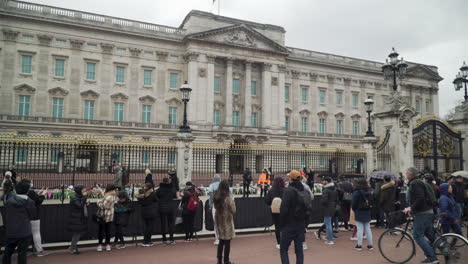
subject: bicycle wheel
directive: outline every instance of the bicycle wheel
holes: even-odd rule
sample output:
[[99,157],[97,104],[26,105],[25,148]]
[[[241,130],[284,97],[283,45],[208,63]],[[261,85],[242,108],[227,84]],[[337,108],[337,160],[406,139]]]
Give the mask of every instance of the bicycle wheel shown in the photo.
[[378,242],[379,250],[382,256],[388,261],[392,263],[397,263],[402,264],[407,262],[411,260],[415,254],[415,244],[414,240],[410,234],[403,230],[398,228],[394,228],[385,231],[380,237]]
[[435,240],[433,247],[435,252],[437,256],[442,256],[446,264],[466,263],[466,261],[468,258],[468,240],[464,238],[464,237],[454,233],[448,233],[441,236]]

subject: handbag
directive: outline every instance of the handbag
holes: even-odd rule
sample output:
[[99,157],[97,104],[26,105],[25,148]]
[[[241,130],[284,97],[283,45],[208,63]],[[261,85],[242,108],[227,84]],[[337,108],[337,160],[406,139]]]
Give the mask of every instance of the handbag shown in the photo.
[[343,200],[346,201],[351,201],[352,199],[352,195],[354,194],[347,192],[346,191],[343,195]]
[[179,207],[177,209],[175,221],[175,225],[179,225],[183,223],[182,212],[183,210],[181,206],[182,202],[179,205]]

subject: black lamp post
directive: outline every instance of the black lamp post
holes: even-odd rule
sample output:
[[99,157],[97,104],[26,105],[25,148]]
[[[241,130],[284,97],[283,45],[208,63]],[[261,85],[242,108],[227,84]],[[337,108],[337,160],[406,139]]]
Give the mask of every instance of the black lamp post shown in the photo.
[[365,105],[366,111],[368,114],[368,129],[366,133],[365,137],[375,137],[374,133],[372,130],[371,121],[371,117],[370,115],[373,110],[374,101],[370,98],[367,98],[364,103]]
[[186,80],[183,85],[182,85],[180,89],[182,97],[182,101],[184,102],[184,117],[182,126],[180,126],[179,132],[182,133],[191,133],[191,130],[187,123],[187,104],[190,99],[190,94],[192,90],[189,86]]
[[463,64],[461,68],[460,67],[460,71],[453,82],[456,91],[458,91],[463,88],[464,85],[465,93],[464,98],[465,102],[468,102],[468,92],[467,88],[468,78],[468,66],[464,61]]
[[409,65],[404,62],[403,57],[400,61],[398,58],[399,54],[395,51],[395,48],[392,48],[392,52],[388,55],[390,61],[389,63],[387,58],[386,63],[382,66],[382,70],[385,80],[393,79],[393,91],[397,91],[398,86],[397,85],[397,79],[396,81],[397,75],[401,80],[405,77],[408,66]]

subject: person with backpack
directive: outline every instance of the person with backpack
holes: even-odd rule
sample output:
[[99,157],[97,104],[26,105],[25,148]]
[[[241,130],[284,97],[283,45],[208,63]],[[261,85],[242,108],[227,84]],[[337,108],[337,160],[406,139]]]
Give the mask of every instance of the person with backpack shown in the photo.
[[349,225],[350,211],[353,191],[353,187],[351,183],[343,176],[339,176],[339,180],[338,187],[342,192],[343,193],[343,197],[340,204],[342,216],[343,223],[346,230],[349,230]]
[[169,181],[169,178],[165,177],[160,184],[159,189],[155,192],[159,200],[159,211],[161,224],[162,242],[164,246],[168,244],[166,235],[168,229],[169,233],[169,245],[175,245],[174,236],[174,223],[175,221],[174,216],[174,212],[171,205],[174,198],[176,198],[176,192],[172,185]]
[[[433,188],[417,177],[418,173],[417,168],[411,167],[406,170],[406,175],[409,182],[408,187],[409,206],[403,210],[407,214],[411,213],[414,215],[413,228],[413,236],[416,242],[423,251],[426,258],[422,263],[433,263],[431,264],[439,263],[432,246],[435,239],[435,235],[433,225],[433,208],[435,200],[435,194],[429,190]],[[424,238],[425,236],[429,239],[428,240]]]
[[337,201],[339,200],[338,193],[335,186],[330,177],[326,177],[321,181],[324,187],[322,195],[321,203],[322,211],[324,218],[324,222],[326,227],[327,237],[325,244],[332,245],[334,244],[334,240],[332,224],[332,218],[336,212]]
[[81,185],[75,185],[74,188],[75,195],[70,200],[70,213],[68,219],[67,230],[72,233],[71,245],[69,249],[71,254],[80,254],[77,247],[77,244],[80,238],[86,231],[88,227],[88,209],[89,203],[87,200],[88,191],[86,190],[85,186]]
[[114,211],[115,237],[114,243],[117,249],[122,249],[126,248],[125,242],[124,240],[123,233],[124,228],[128,226],[130,214],[134,211],[132,204],[130,200],[126,191],[120,191],[117,195],[118,200],[114,207]]
[[369,250],[373,250],[373,243],[372,232],[370,227],[371,215],[371,207],[372,193],[368,184],[365,178],[361,178],[356,181],[355,192],[354,190],[353,194],[351,206],[355,214],[355,221],[357,228],[357,244],[355,247],[356,250],[362,250],[363,234],[365,233],[367,240],[367,247]]
[[[235,264],[230,261],[230,250],[231,240],[235,237],[234,216],[236,212],[236,206],[234,200],[230,194],[229,183],[227,180],[223,180],[219,185],[219,187],[215,193],[213,200],[216,211],[216,215],[215,216],[217,225],[216,226],[216,232],[218,234],[220,241],[217,250],[217,264]],[[224,250],[224,256],[222,255]]]
[[276,248],[280,250],[280,236],[281,232],[280,223],[280,209],[282,201],[283,192],[285,185],[283,178],[279,177],[274,179],[271,189],[265,198],[266,203],[271,209],[272,218],[275,229],[276,242]]
[[442,220],[441,226],[443,234],[448,233],[452,230],[455,233],[459,234],[463,236],[460,225],[460,222],[458,218],[458,208],[455,201],[453,197],[453,189],[451,185],[447,183],[442,183],[440,186],[440,190],[441,196],[439,200],[439,214],[447,214]]
[[31,221],[31,226],[33,238],[33,242],[36,255],[37,257],[47,256],[49,253],[43,249],[42,244],[41,232],[40,227],[40,208],[42,204],[45,199],[45,194],[46,190],[44,187],[38,194],[33,188],[33,183],[25,178],[25,181],[29,183],[31,187],[27,194],[28,198],[35,202],[36,213]]
[[105,190],[104,197],[97,202],[97,206],[98,208],[96,213],[98,225],[98,244],[97,251],[102,253],[104,244],[104,240],[105,238],[106,251],[111,251],[111,243],[110,245],[112,223],[114,219],[114,205],[116,201],[116,187],[112,184],[107,185]]
[[396,190],[395,183],[391,178],[389,175],[385,175],[384,178],[384,183],[381,188],[381,192],[379,204],[385,215],[386,221],[386,227],[388,228],[393,225],[389,222],[389,214],[394,211],[395,211],[395,194]]
[[181,201],[183,210],[182,213],[183,222],[185,233],[185,242],[193,242],[194,226],[194,222],[196,213],[198,209],[200,203],[196,189],[192,182],[188,181],[186,184],[186,191],[185,191]]
[[216,220],[215,216],[216,210],[214,206],[213,205],[213,197],[218,188],[221,181],[221,176],[220,178],[219,174],[216,174],[213,179],[213,181],[210,185],[208,189],[209,201],[208,199],[209,205],[209,209],[211,210],[212,214],[213,221],[215,234],[215,240],[214,245],[218,245],[219,243],[219,239],[218,235],[216,231]]
[[150,247],[154,245],[151,241],[152,233],[153,235],[154,223],[155,219],[157,216],[157,206],[158,198],[154,190],[154,186],[150,183],[146,183],[143,189],[140,189],[137,198],[141,205],[141,215],[143,222],[143,235],[144,237],[142,247]]
[[250,192],[250,185],[252,181],[252,174],[250,168],[246,168],[244,172],[243,173],[243,198],[247,197],[248,199]]

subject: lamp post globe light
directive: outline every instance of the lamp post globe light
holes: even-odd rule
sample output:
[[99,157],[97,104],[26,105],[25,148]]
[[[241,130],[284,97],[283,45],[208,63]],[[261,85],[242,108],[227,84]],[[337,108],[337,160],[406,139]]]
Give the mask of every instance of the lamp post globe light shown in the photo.
[[181,93],[182,100],[184,104],[184,112],[183,123],[181,127],[180,125],[179,132],[180,133],[191,133],[191,130],[187,122],[187,103],[189,102],[190,98],[190,94],[192,90],[188,84],[186,80],[183,85],[179,89]]
[[465,92],[464,98],[465,102],[468,102],[468,92],[467,88],[468,78],[468,66],[464,61],[463,64],[453,83],[456,91],[458,91],[462,89],[464,86]]
[[403,57],[400,61],[398,58],[399,54],[396,52],[395,48],[392,48],[392,52],[388,55],[389,59],[390,60],[387,59],[385,64],[382,66],[382,70],[385,80],[388,80],[393,79],[393,91],[397,91],[398,87],[397,82],[397,75],[399,79],[403,79],[405,77],[408,66],[408,65],[403,59]]
[[374,103],[373,99],[369,98],[367,98],[364,102],[366,111],[368,114],[368,129],[366,133],[365,137],[375,137],[374,133],[372,130],[371,121],[371,117],[370,115],[373,110],[373,107]]

